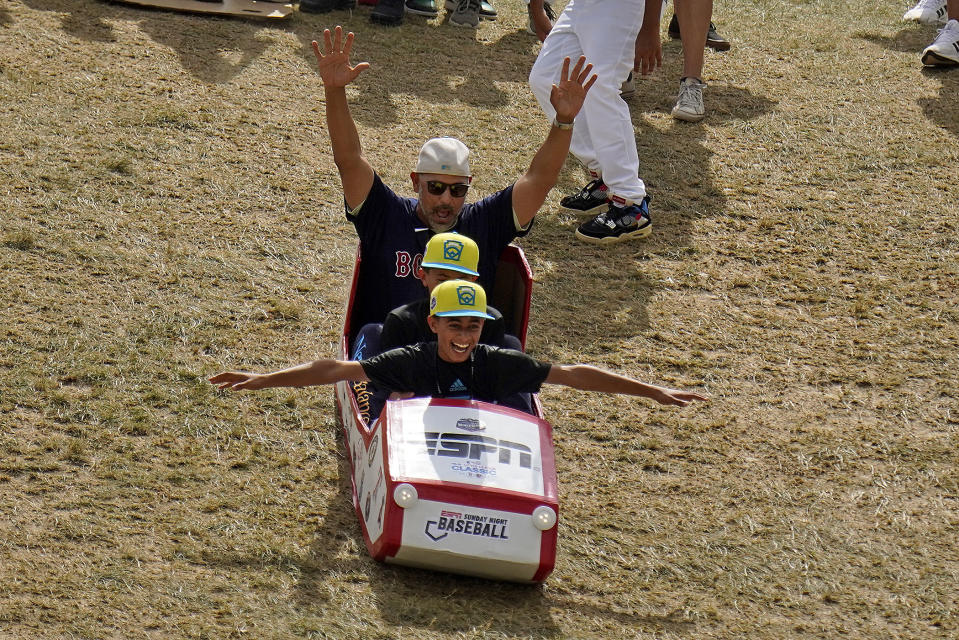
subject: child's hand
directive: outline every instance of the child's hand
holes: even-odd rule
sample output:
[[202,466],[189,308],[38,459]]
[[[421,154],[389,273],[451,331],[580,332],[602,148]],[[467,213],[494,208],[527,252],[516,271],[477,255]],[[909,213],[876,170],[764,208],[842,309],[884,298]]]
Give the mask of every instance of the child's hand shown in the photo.
[[209,378],[209,382],[215,385],[220,389],[241,390],[254,390],[263,388],[265,385],[265,376],[258,374],[247,372],[224,372]]
[[644,76],[649,74],[662,66],[662,48],[660,35],[658,30],[648,34],[641,31],[637,38],[635,44],[633,71],[639,71]]
[[556,119],[561,122],[571,123],[580,110],[588,92],[598,77],[592,73],[593,65],[587,63],[585,56],[581,56],[570,71],[571,60],[567,56],[564,60],[558,84],[554,84],[551,90],[550,101],[555,111]]
[[708,401],[709,397],[695,393],[659,387],[656,393],[650,397],[661,404],[669,405],[686,406],[692,401]]

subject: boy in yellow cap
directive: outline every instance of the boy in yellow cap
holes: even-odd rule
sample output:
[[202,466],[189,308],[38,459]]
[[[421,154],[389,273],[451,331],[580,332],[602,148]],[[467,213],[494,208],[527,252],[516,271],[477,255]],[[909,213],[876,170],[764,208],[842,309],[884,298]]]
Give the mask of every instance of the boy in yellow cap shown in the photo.
[[[391,311],[384,321],[379,347],[381,352],[403,346],[432,341],[436,339],[428,324],[430,294],[436,286],[448,280],[461,279],[474,282],[478,279],[479,247],[471,238],[460,234],[447,232],[434,235],[427,243],[417,275],[426,289],[426,295],[418,301],[407,304]],[[502,313],[489,305],[486,310],[490,317],[484,323],[480,343],[519,349],[519,341],[511,336],[507,343]]]
[[[394,309],[386,317],[382,325],[365,325],[357,335],[352,360],[362,360],[392,349],[424,342],[434,342],[436,338],[428,323],[430,294],[437,285],[448,280],[461,279],[475,282],[478,278],[479,248],[476,242],[469,237],[453,232],[435,234],[426,244],[421,264],[415,268],[416,274],[425,288],[425,296],[419,300]],[[377,417],[391,392],[371,382],[353,382],[352,386],[363,417],[367,422]],[[490,305],[485,311],[491,317],[485,320],[480,338],[481,343],[513,349],[522,350],[519,340],[513,336],[506,336],[502,314]],[[529,393],[514,395],[502,401],[505,405],[528,413],[533,410]]]
[[452,280],[439,284],[431,293],[429,326],[437,336],[436,343],[422,343],[384,352],[370,359],[345,361],[322,359],[271,373],[226,372],[210,377],[210,382],[222,389],[250,390],[274,387],[297,387],[331,384],[344,380],[360,381],[371,380],[380,387],[413,397],[456,397],[495,402],[517,392],[537,392],[543,383],[558,384],[578,389],[648,397],[662,404],[684,406],[695,400],[707,400],[703,395],[653,385],[587,365],[558,365],[539,361],[522,352],[480,344],[479,339],[484,322],[488,319],[485,291],[479,284],[463,280]]

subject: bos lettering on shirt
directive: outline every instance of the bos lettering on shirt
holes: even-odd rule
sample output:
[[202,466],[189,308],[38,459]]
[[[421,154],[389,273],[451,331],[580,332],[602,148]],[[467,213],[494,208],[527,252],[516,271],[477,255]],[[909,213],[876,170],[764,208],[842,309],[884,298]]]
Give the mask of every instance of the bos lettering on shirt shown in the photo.
[[[382,322],[390,310],[424,297],[424,288],[416,276],[416,267],[420,265],[425,246],[431,234],[417,216],[417,199],[399,196],[383,183],[379,175],[374,175],[374,182],[363,204],[352,210],[347,207],[346,216],[353,224],[360,240],[362,260],[357,286],[359,292],[353,310],[352,320],[358,326],[371,322]],[[480,248],[479,283],[490,290],[494,284],[497,261],[502,251],[514,238],[527,234],[528,228],[517,231],[512,207],[512,185],[473,203],[465,203],[454,230],[475,240]]]
[[410,253],[406,251],[396,251],[396,268],[394,276],[398,278],[405,278],[412,275],[415,277],[423,258],[422,254],[418,253],[411,257]]

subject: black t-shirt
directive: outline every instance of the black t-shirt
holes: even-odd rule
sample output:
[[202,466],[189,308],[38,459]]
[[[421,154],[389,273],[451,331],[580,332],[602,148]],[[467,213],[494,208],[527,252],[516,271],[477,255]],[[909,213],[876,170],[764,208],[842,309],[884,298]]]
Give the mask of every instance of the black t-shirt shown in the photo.
[[438,358],[436,342],[432,342],[394,349],[360,362],[367,376],[379,388],[393,392],[412,392],[416,397],[467,398],[489,402],[499,402],[516,392],[537,393],[549,373],[551,365],[537,360],[522,352],[478,344],[467,361],[460,363],[449,363]]
[[[384,322],[380,342],[381,353],[399,347],[412,345],[422,342],[436,342],[436,335],[430,328],[427,321],[429,310],[429,299],[422,299],[393,310],[387,316]],[[493,307],[487,307],[487,313],[493,316],[493,320],[485,319],[479,343],[495,346],[503,346],[504,328],[505,323],[501,313]]]

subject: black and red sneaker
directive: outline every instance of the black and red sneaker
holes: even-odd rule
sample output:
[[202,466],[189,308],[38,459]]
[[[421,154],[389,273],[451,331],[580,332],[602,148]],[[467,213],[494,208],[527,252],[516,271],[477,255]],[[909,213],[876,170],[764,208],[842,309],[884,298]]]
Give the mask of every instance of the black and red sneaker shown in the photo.
[[649,196],[638,204],[632,204],[621,208],[610,203],[607,209],[579,227],[575,233],[576,237],[583,241],[595,244],[609,244],[621,242],[630,239],[648,237],[652,232],[652,224],[648,209]]
[[560,202],[560,206],[565,209],[584,215],[592,215],[607,208],[609,204],[609,193],[607,187],[600,177],[591,181],[576,194],[562,198]]

